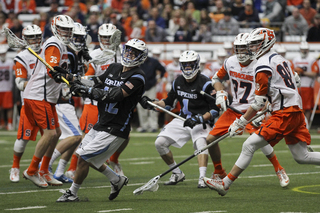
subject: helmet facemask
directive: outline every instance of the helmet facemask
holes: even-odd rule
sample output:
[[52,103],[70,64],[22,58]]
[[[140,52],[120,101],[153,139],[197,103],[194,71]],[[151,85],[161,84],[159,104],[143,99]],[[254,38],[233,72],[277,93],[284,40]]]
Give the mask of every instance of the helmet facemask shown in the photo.
[[40,51],[42,43],[42,35],[40,34],[35,34],[33,35],[23,35],[23,39],[27,42],[28,45],[33,51],[38,52]]
[[200,58],[196,58],[198,59],[194,61],[182,62],[180,62],[180,67],[182,71],[182,73],[185,79],[192,79],[198,72],[200,68],[199,62],[200,64]]
[[57,29],[57,33],[59,40],[60,40],[66,45],[67,45],[72,41],[73,33],[73,28],[70,28],[58,26],[56,27]]
[[141,51],[130,46],[125,45],[124,49],[122,53],[122,61],[124,65],[124,66],[129,67],[134,67],[139,65],[143,63],[143,62],[146,58],[146,55]]
[[100,43],[100,47],[103,48],[101,49],[105,51],[110,49],[111,44],[110,41],[111,35],[107,35],[103,36],[102,35],[98,35],[98,39]]
[[257,59],[263,52],[262,46],[263,48],[263,42],[265,41],[261,40],[255,40],[257,41],[252,41],[248,42],[247,46],[249,55],[251,60]]
[[236,56],[238,60],[241,64],[245,63],[250,60],[250,58],[248,50],[247,45],[234,45],[234,49]]
[[72,41],[71,43],[73,44],[76,50],[76,51],[80,51],[81,50],[85,47],[86,43],[86,39],[87,35],[85,35],[73,34]]

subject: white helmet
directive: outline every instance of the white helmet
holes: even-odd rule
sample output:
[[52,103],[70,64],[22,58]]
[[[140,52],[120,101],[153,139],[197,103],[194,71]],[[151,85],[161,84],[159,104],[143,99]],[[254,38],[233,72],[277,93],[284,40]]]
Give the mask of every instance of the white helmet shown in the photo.
[[250,60],[250,57],[248,53],[247,44],[246,38],[249,36],[249,33],[241,33],[237,35],[233,44],[234,44],[234,50],[237,58],[240,63],[245,63]]
[[249,35],[247,39],[247,43],[249,48],[249,52],[251,60],[257,59],[258,58],[271,49],[276,41],[276,38],[273,30],[265,28],[257,28],[253,30],[252,30]]
[[148,55],[148,50],[144,41],[137,39],[130,39],[125,45],[122,54],[121,60],[121,64],[126,67],[133,67],[141,65],[144,62]]
[[283,45],[279,45],[277,49],[276,50],[277,53],[280,54],[286,53],[287,50],[286,49]]
[[42,38],[42,32],[40,27],[39,26],[32,24],[34,25],[29,25],[23,28],[22,33],[22,39],[24,39],[27,43],[27,44],[33,51],[38,52],[40,51],[43,39]]
[[308,56],[309,50],[309,46],[308,42],[301,42],[299,47],[301,55],[302,58],[306,58]]
[[228,55],[227,51],[223,48],[221,48],[217,50],[217,59],[219,60],[217,60],[219,64],[223,64],[225,59]]
[[74,30],[72,40],[69,46],[76,51],[80,51],[81,50],[85,47],[86,43],[86,39],[87,35],[86,27],[85,27],[81,24],[77,22],[75,23],[74,24]]
[[183,75],[185,79],[191,79],[197,74],[200,69],[200,57],[198,53],[194,51],[190,50],[186,50],[188,51],[185,51],[181,54],[179,59],[180,67],[182,71],[182,75]]
[[69,16],[65,15],[58,15],[52,18],[51,27],[53,33],[55,37],[61,41],[64,45],[68,45],[71,42],[73,34],[74,25],[74,21]]
[[233,47],[231,42],[227,41],[225,41],[223,45],[223,47],[225,50],[228,56],[231,56],[233,53]]
[[117,29],[115,25],[111,24],[103,24],[99,27],[98,34],[98,39],[100,43],[100,47],[105,51],[110,49],[111,44],[110,42],[111,36],[115,33]]

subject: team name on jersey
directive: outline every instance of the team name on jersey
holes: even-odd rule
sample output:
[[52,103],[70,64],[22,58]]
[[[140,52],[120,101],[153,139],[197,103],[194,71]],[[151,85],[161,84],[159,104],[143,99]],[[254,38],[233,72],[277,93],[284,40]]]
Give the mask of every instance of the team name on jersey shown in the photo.
[[123,83],[123,81],[111,80],[113,79],[106,78],[105,83],[106,85],[110,86],[110,85],[118,87],[122,85]]
[[183,98],[193,99],[197,99],[197,94],[193,94],[189,93],[179,90],[177,90],[177,94],[180,96],[185,97]]
[[253,76],[240,73],[232,71],[230,71],[230,76],[232,77],[239,78],[245,80],[253,81]]

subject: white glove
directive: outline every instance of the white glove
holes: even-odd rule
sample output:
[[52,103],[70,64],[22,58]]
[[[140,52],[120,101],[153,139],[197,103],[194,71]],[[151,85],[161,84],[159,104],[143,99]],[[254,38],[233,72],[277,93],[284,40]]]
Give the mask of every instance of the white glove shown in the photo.
[[294,75],[297,86],[299,89],[301,86],[301,81],[300,77],[297,72],[293,72],[296,74]]
[[[263,115],[262,115],[254,120],[252,121],[252,125],[256,127],[260,127],[260,124],[261,126],[263,119],[264,121],[265,115],[264,113]],[[257,113],[257,114],[261,114],[263,112],[260,111],[258,112]]]
[[230,134],[230,137],[232,137],[236,135],[241,134],[244,130],[246,126],[248,123],[248,122],[242,115],[239,120],[238,118],[232,123],[234,124],[231,124],[228,130]]
[[69,100],[72,96],[71,91],[70,93],[70,88],[66,86],[64,87],[62,87],[62,98],[66,100]]
[[221,91],[217,91],[216,96],[216,106],[220,108],[221,108],[222,112],[223,112],[227,110],[227,106],[229,105],[228,94],[226,91],[220,90]]

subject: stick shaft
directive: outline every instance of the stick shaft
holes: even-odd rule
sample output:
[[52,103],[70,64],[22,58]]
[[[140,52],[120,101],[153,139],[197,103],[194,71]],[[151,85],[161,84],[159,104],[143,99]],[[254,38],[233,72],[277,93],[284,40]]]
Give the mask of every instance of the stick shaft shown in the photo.
[[186,119],[181,117],[181,116],[178,115],[170,111],[169,111],[162,107],[155,104],[150,101],[148,101],[148,105],[149,104],[154,107],[159,109],[169,114],[174,117],[179,119],[183,121],[187,120]]

